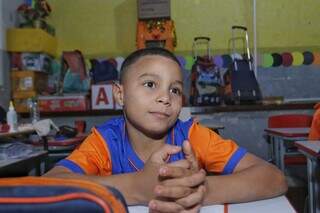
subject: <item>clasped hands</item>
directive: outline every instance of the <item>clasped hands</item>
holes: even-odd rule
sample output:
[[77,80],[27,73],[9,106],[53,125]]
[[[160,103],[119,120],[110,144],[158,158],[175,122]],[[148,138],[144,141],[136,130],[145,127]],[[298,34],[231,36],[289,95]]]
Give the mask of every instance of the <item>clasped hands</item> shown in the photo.
[[146,189],[145,193],[149,200],[149,211],[154,213],[185,212],[199,212],[206,192],[206,172],[202,169],[199,168],[198,162],[188,141],[184,141],[182,148],[185,156],[185,160],[181,160],[171,163],[166,163],[166,162],[170,155],[177,153],[181,151],[181,147],[174,146],[166,144],[160,149],[152,154],[146,163],[144,168],[141,174],[145,182],[144,188]]

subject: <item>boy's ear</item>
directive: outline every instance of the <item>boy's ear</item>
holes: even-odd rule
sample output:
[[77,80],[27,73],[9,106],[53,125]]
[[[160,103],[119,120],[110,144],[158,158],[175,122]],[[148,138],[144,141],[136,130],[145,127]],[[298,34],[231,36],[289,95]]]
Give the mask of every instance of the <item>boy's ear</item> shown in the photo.
[[121,83],[113,82],[112,87],[113,96],[115,100],[118,105],[123,106],[124,104],[123,94],[124,96],[123,91],[123,85],[119,84]]

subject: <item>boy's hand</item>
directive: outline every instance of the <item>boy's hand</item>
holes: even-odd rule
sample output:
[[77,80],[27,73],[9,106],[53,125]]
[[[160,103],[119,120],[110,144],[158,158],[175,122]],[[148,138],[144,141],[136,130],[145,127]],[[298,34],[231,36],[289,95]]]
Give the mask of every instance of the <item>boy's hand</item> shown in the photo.
[[144,193],[143,192],[143,197],[141,198],[142,202],[151,200],[154,196],[153,191],[156,185],[159,184],[159,174],[158,172],[161,166],[165,164],[170,155],[175,154],[181,151],[181,147],[174,146],[166,144],[163,146],[158,150],[152,154],[146,162],[144,167],[143,170],[137,173],[137,179],[139,182],[139,186]]
[[199,170],[198,162],[188,141],[184,141],[183,148],[186,160],[190,163],[185,163],[185,160],[175,162],[161,167],[159,171],[159,174],[162,180],[160,184],[156,186],[155,190],[156,198],[149,203],[150,210],[153,212],[197,212],[200,208],[205,195],[206,188],[205,187],[205,182],[206,174],[204,170]]

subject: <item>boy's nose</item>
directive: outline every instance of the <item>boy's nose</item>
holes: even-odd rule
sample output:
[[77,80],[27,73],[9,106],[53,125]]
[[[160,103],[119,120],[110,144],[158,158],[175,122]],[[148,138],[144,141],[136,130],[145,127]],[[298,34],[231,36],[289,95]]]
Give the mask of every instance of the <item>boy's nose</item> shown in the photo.
[[169,96],[168,92],[163,92],[160,94],[159,95],[157,99],[157,102],[160,103],[164,104],[165,105],[169,105],[171,104],[170,95]]

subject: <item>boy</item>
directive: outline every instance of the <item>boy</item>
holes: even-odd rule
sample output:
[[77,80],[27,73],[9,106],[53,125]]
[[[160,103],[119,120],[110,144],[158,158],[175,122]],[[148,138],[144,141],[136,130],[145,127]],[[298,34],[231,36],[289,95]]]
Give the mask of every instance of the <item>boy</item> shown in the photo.
[[320,103],[317,103],[314,107],[315,111],[313,115],[313,118],[309,134],[308,139],[311,140],[320,140]]
[[[243,202],[276,196],[284,193],[287,187],[283,174],[274,166],[247,152],[230,140],[225,140],[210,130],[191,120],[184,122],[177,119],[181,109],[183,84],[179,63],[173,54],[165,49],[157,48],[150,48],[136,51],[127,57],[121,66],[120,83],[113,86],[113,93],[117,103],[123,106],[123,117],[113,119],[95,128],[85,141],[66,159],[61,161],[50,171],[45,175],[56,177],[88,179],[106,185],[114,186],[121,191],[129,205],[149,203],[150,211],[163,212],[197,212],[201,205],[221,203]],[[207,176],[204,170],[211,173],[224,174]]]

